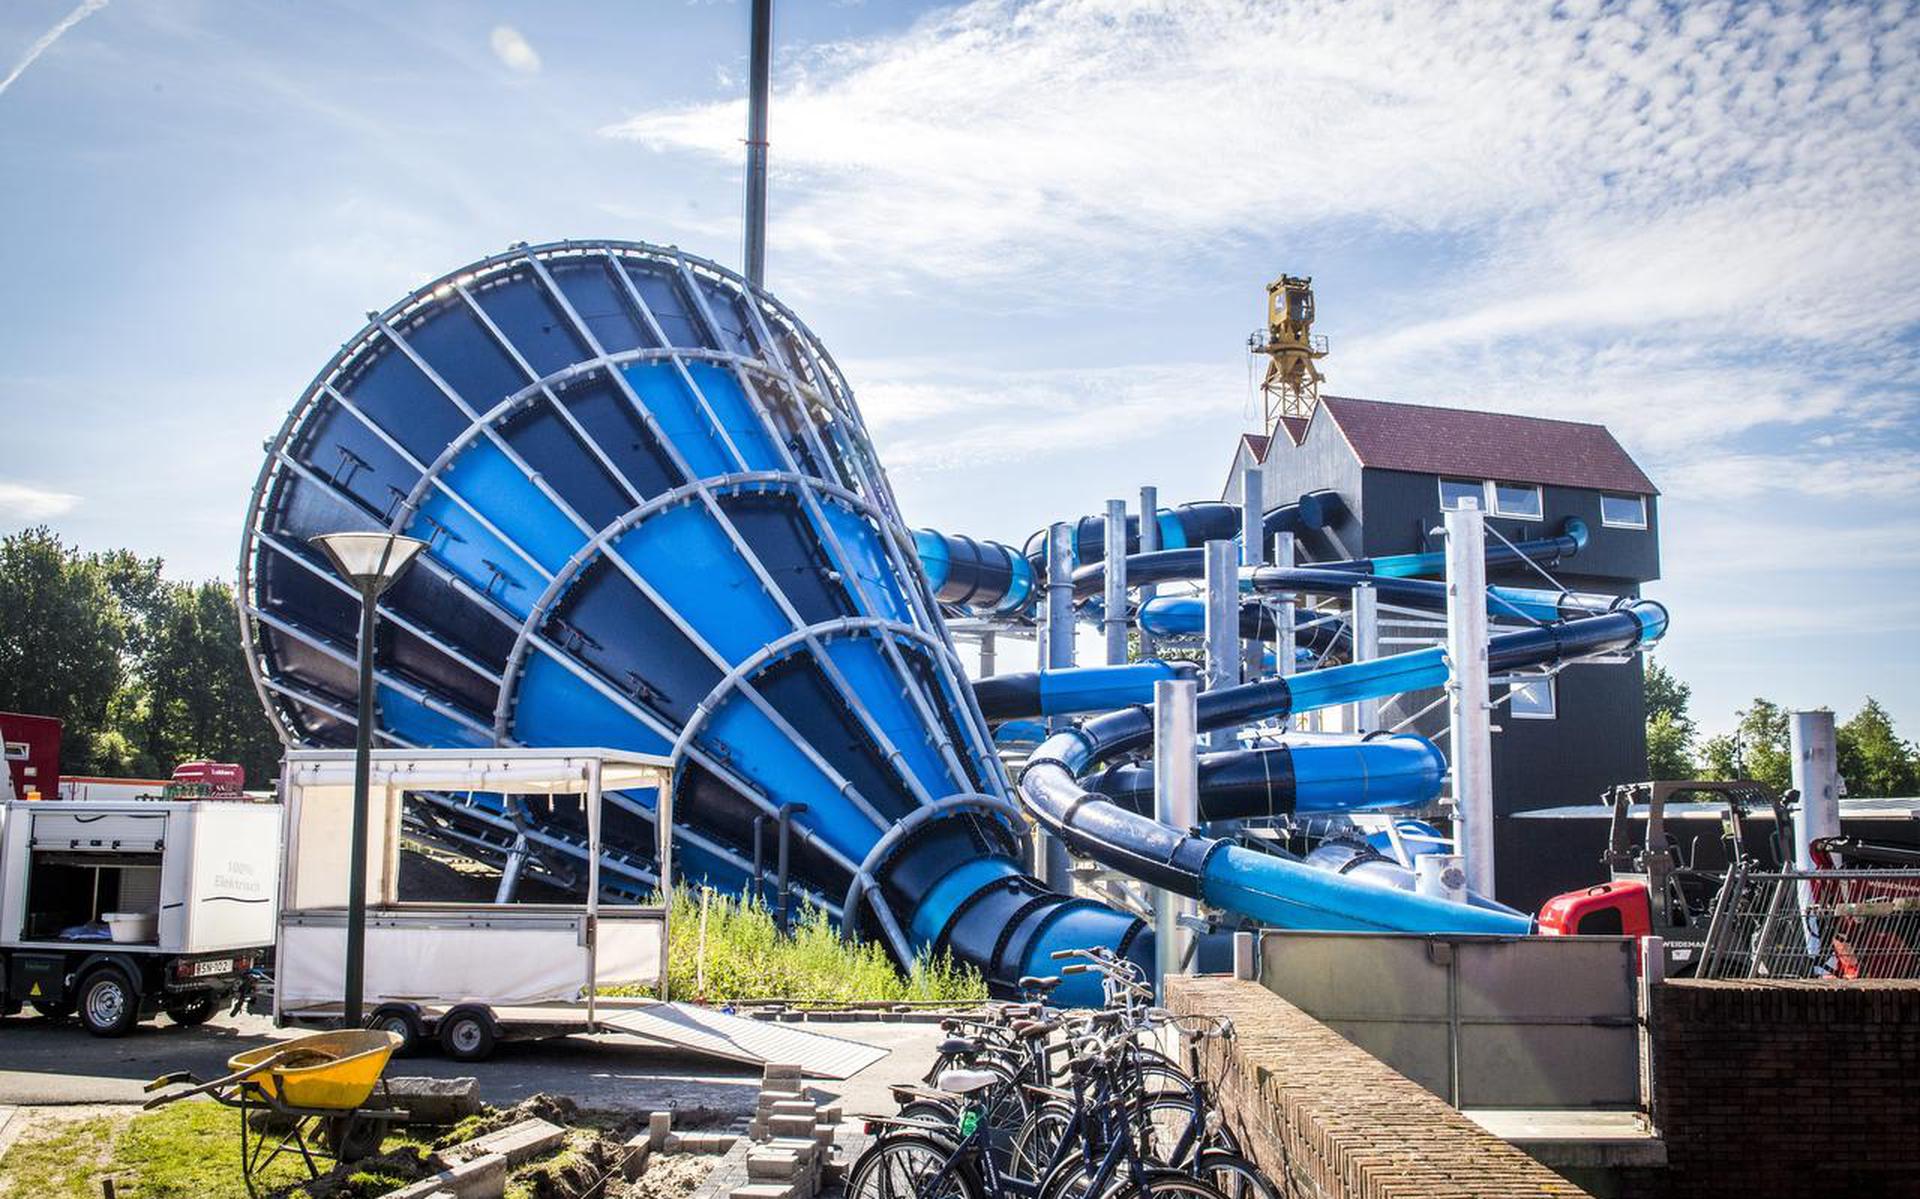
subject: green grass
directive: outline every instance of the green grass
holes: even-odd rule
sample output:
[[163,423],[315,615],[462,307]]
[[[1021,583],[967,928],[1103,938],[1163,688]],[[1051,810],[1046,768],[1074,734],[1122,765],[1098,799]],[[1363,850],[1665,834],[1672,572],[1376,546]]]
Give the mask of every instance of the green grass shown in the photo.
[[869,1001],[925,1001],[970,1005],[986,1001],[986,987],[979,973],[943,954],[919,958],[904,976],[877,942],[846,943],[825,913],[809,904],[796,916],[790,936],[782,936],[765,906],[715,892],[708,895],[704,950],[701,941],[701,894],[686,886],[674,890],[668,968],[668,986],[673,997],[706,1001],[781,999],[823,1004]]
[[[100,1178],[111,1174],[122,1199],[245,1199],[247,1193],[239,1168],[238,1113],[212,1102],[183,1102],[136,1116],[108,1116],[74,1121],[31,1132],[17,1141],[0,1161],[0,1197],[10,1199],[97,1199],[101,1192]],[[263,1192],[308,1178],[296,1152],[275,1162],[260,1177]],[[406,1181],[364,1173],[353,1178],[356,1194],[377,1195]],[[390,1152],[411,1141],[389,1136],[384,1149]]]

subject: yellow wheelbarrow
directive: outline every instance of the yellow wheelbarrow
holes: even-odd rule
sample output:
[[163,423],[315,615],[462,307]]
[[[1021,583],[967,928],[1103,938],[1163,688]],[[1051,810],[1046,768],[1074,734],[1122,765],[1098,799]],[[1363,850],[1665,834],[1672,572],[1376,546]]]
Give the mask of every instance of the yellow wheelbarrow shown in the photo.
[[143,1105],[149,1109],[201,1094],[239,1111],[242,1173],[250,1195],[256,1194],[255,1177],[287,1150],[297,1151],[313,1179],[321,1175],[320,1161],[351,1162],[377,1153],[390,1123],[406,1120],[406,1112],[385,1106],[368,1107],[378,1089],[384,1094],[383,1070],[404,1038],[388,1031],[344,1030],[310,1035],[240,1053],[227,1060],[228,1075],[205,1082],[184,1071],[165,1075],[146,1085],[149,1093],[172,1087],[183,1088],[155,1095]]

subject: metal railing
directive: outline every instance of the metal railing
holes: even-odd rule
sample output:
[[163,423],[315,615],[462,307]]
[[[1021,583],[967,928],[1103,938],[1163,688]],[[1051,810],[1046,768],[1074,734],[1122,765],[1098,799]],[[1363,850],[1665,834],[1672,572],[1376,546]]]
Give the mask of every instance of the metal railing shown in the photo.
[[1731,870],[1715,904],[1697,976],[1704,978],[1750,979],[1761,978],[1920,979],[1920,870],[1895,869],[1759,872]]

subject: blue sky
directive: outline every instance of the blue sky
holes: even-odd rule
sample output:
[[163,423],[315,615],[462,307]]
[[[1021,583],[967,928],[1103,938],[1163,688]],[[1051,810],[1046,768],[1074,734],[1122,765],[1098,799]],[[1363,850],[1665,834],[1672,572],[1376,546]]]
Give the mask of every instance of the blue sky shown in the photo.
[[[957,6],[783,1],[777,16],[770,283],[840,358],[913,522],[1010,540],[1153,482],[1167,501],[1218,495],[1234,438],[1258,413],[1245,337],[1260,319],[1264,282],[1282,270],[1315,276],[1334,392],[1605,421],[1664,489],[1665,579],[1651,589],[1675,614],[1662,659],[1691,683],[1709,728],[1754,694],[1849,712],[1870,692],[1920,734],[1920,287],[1920,14],[1912,4],[1818,6],[1486,3],[1468,6],[989,0]],[[737,263],[746,16],[741,3],[311,3],[12,0],[0,16],[0,347],[0,529],[44,520],[83,545],[161,554],[180,575],[229,575],[262,440],[360,317],[439,273],[520,240],[612,236],[666,242]]]

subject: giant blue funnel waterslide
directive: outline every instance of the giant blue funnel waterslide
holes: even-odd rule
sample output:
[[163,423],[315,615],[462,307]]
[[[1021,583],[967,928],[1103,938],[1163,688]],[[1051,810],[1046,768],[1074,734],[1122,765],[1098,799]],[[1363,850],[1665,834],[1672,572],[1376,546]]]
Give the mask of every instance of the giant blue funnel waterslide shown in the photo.
[[[730,271],[672,249],[629,242],[570,242],[512,249],[439,278],[368,319],[314,378],[273,440],[251,500],[239,575],[246,652],[264,703],[291,744],[346,745],[364,718],[389,745],[416,747],[604,745],[671,757],[677,855],[683,874],[737,892],[754,887],[759,859],[787,831],[796,886],[854,933],[882,941],[901,962],[936,949],[978,966],[1003,993],[1023,974],[1050,972],[1052,950],[1099,945],[1151,961],[1143,922],[1093,901],[1051,893],[1019,864],[1029,820],[1048,826],[1086,854],[1259,920],[1431,931],[1513,931],[1515,916],[1393,891],[1172,830],[1081,788],[1076,774],[1139,752],[1146,716],[1135,705],[1176,668],[1157,663],[1010,682],[984,694],[1006,712],[1118,711],[1043,745],[1016,793],[938,610],[942,602],[1018,608],[1035,582],[1025,556],[907,531],[847,384],[823,347],[789,309]],[[408,812],[420,835],[575,884],[585,844],[578,811],[521,796],[418,795]],[[1379,803],[1434,784],[1432,747],[1401,741],[1290,750],[1286,789],[1249,790],[1249,770],[1272,773],[1281,757],[1213,767],[1246,803]],[[1200,701],[1209,729],[1442,681],[1446,665],[1433,650],[1212,692]],[[381,601],[374,713],[355,710],[356,596],[309,540],[342,529],[401,531],[428,543],[416,565]],[[1508,668],[1638,645],[1665,627],[1650,605],[1597,613],[1517,592],[1539,626],[1495,640],[1494,658]],[[651,792],[617,794],[604,826],[603,886],[637,896],[657,886]],[[1163,532],[1215,536],[1219,506],[1192,506],[1162,518]],[[1310,571],[1249,575],[1248,590],[1315,588]],[[1106,779],[1121,796],[1138,790],[1124,774]],[[1083,985],[1065,1000],[1098,999]]]
[[[384,599],[377,662],[379,736],[401,746],[602,745],[672,756],[681,870],[737,892],[749,887],[758,834],[784,810],[793,827],[793,874],[806,895],[904,958],[939,947],[979,966],[1000,986],[1041,968],[1052,948],[1099,943],[1146,955],[1141,922],[1095,903],[1050,893],[1018,864],[1023,823],[850,392],[826,351],[792,312],[730,271],[666,248],[599,241],[516,248],[438,279],[373,317],[317,375],[275,439],[253,497],[241,570],[251,659],[264,700],[291,742],[346,744],[356,722],[352,599],[307,539],[336,529],[395,529],[429,542],[415,569]],[[474,847],[500,846],[525,833],[549,856],[568,850],[567,812],[531,811],[496,799],[438,796],[420,817]],[[653,885],[651,794],[627,794],[607,832],[625,851],[602,872],[639,892]]]

